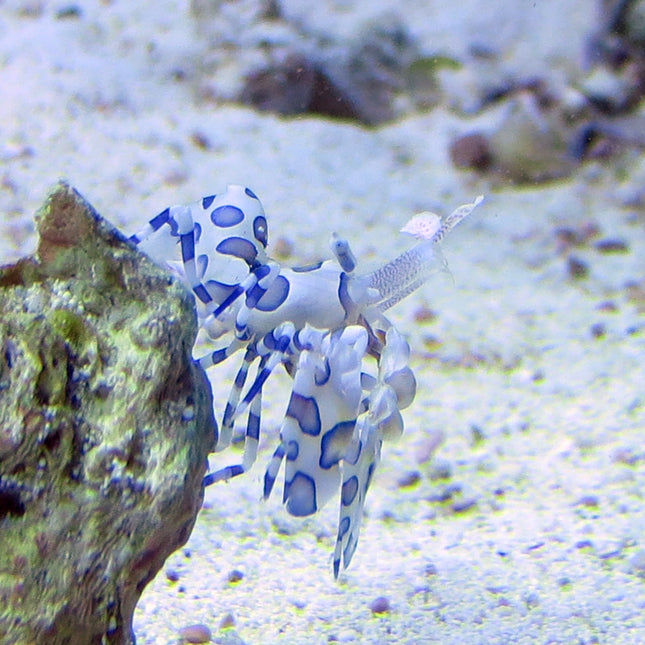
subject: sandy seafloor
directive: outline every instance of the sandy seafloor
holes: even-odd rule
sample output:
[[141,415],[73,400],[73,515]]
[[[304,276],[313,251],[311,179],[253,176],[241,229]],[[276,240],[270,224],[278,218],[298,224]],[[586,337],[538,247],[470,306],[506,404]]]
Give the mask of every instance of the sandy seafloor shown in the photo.
[[[270,219],[270,239],[292,242],[294,264],[326,255],[330,230],[346,235],[361,262],[392,258],[398,230],[413,213],[427,208],[443,213],[483,192],[487,201],[443,245],[452,276],[439,275],[390,313],[409,341],[420,391],[405,415],[406,433],[396,444],[384,444],[382,462],[368,496],[361,539],[351,567],[334,582],[330,566],[338,512],[334,503],[305,522],[288,516],[276,497],[260,503],[262,470],[274,448],[288,393],[286,378],[275,378],[267,391],[261,455],[251,474],[207,491],[205,508],[186,547],[174,555],[143,595],[134,620],[138,644],[176,643],[180,627],[196,623],[208,625],[216,643],[278,644],[367,643],[443,643],[637,644],[645,642],[645,393],[645,327],[643,286],[645,218],[642,208],[624,206],[645,181],[645,159],[634,154],[626,164],[586,164],[568,180],[521,189],[494,184],[450,166],[446,145],[465,123],[443,108],[408,116],[374,130],[318,118],[283,119],[230,104],[196,101],[192,78],[174,74],[198,51],[186,3],[80,2],[81,18],[56,19],[55,11],[71,3],[0,2],[0,257],[5,263],[34,248],[31,215],[59,176],[68,179],[106,217],[130,232],[166,206],[222,190],[227,183],[247,184],[260,196]],[[627,241],[628,253],[601,254],[590,244],[573,251],[590,266],[587,279],[572,280],[555,232],[558,227],[583,228],[591,222],[600,228],[599,238]],[[235,361],[213,374],[216,402],[223,410]],[[391,611],[378,616],[369,611],[372,600],[387,596]],[[421,477],[413,487],[400,486],[400,481],[416,471]],[[452,490],[461,509],[437,500]],[[207,151],[194,144],[196,132],[211,141]],[[231,451],[218,455],[218,465],[238,458]],[[425,457],[439,436],[444,437],[432,460]],[[347,3],[316,3],[338,12]],[[234,569],[244,574],[237,584],[227,582]],[[41,4],[44,10],[31,16],[22,9]],[[442,468],[450,473],[448,480],[432,477]],[[423,323],[426,308],[437,316]]]

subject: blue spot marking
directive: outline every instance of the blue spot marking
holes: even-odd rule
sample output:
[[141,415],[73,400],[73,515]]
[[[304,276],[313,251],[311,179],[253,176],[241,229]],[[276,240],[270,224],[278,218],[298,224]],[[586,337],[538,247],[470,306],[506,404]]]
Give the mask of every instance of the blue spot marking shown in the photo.
[[198,243],[201,237],[202,232],[202,228],[200,224],[196,222],[195,224],[194,222],[194,235],[195,243]]
[[209,259],[208,255],[204,254],[200,254],[196,259],[197,269],[197,273],[200,278],[204,276],[208,267]]
[[239,389],[241,389],[246,381],[247,373],[247,369],[240,369],[236,375],[234,382],[234,386]]
[[277,344],[276,338],[274,336],[272,331],[266,334],[262,339],[262,343],[267,350],[275,351]]
[[259,299],[257,302],[256,307],[259,311],[267,312],[274,311],[284,303],[288,296],[290,288],[289,282],[284,276],[278,275],[270,286]]
[[363,442],[359,441],[351,446],[349,450],[344,454],[344,462],[345,462],[351,465],[356,465],[361,454],[363,450]]
[[150,220],[149,223],[155,232],[162,226],[169,221],[170,209],[166,207],[166,209]]
[[267,265],[259,265],[253,272],[255,275],[258,281],[265,277],[266,276],[270,273],[270,267]]
[[348,443],[352,437],[355,425],[355,420],[350,421],[342,421],[338,423],[331,429],[323,435],[321,443],[321,453],[319,461],[320,468],[328,469],[337,464],[344,455]]
[[294,346],[298,351],[302,351],[306,349],[311,350],[311,343],[303,343],[300,337],[302,330],[297,330],[293,338],[293,342]]
[[263,495],[264,499],[268,499],[272,490],[276,477],[271,475],[272,469],[272,464],[277,461],[278,465],[276,471],[276,476],[279,470],[280,465],[284,456],[284,448],[281,443],[276,449],[273,455],[271,463],[265,472],[264,481],[264,486]]
[[267,290],[259,284],[256,284],[246,292],[246,303],[248,308],[251,309],[256,308],[257,303]]
[[299,452],[299,445],[297,441],[292,440],[288,442],[285,454],[287,461],[294,461],[298,458]]
[[189,232],[191,233],[180,235],[182,259],[184,264],[190,261],[194,260],[194,242],[193,231]]
[[251,412],[249,412],[247,425],[246,436],[251,438],[257,440],[259,439],[260,429],[260,416]]
[[373,462],[369,465],[366,481],[364,489],[364,493],[366,493],[371,483],[372,478],[375,470],[375,463]]
[[257,255],[257,250],[251,242],[243,238],[237,237],[230,237],[220,242],[216,247],[216,251],[224,255],[231,255],[242,259],[250,265],[253,263]]
[[[287,509],[290,514],[297,517],[301,517],[310,515],[316,512],[317,508],[316,502],[315,483],[311,477],[299,471],[294,476],[290,482],[285,482],[283,500],[286,504]],[[290,494],[291,488],[295,486],[298,488],[298,496],[293,498]]]
[[[229,294],[221,303],[213,313],[214,316],[217,317],[231,305],[238,297],[242,295],[243,289],[238,285],[232,286],[232,290]],[[225,285],[222,283],[217,283],[228,289],[231,285]]]
[[343,553],[343,560],[347,568],[352,558],[357,546],[357,537],[351,535],[345,550]]
[[253,192],[252,190],[247,187],[245,187],[245,194],[250,197],[259,201],[257,197]]
[[227,402],[226,404],[224,413],[222,421],[222,425],[227,427],[230,426],[235,410],[235,409],[231,404]]
[[295,392],[292,392],[287,410],[286,415],[297,421],[302,432],[311,436],[318,436],[321,431],[321,423],[318,405],[315,399],[310,397],[305,397]]
[[242,465],[233,465],[210,474],[203,478],[203,486],[208,486],[219,481],[226,480],[242,474],[245,472]]
[[358,479],[355,475],[350,477],[347,481],[343,483],[341,491],[341,499],[343,506],[350,506],[353,502],[355,498],[358,491]]
[[356,305],[349,295],[348,284],[348,276],[343,271],[340,275],[338,293],[338,297],[345,313],[345,318],[351,317],[352,313],[356,308]]
[[267,368],[262,368],[258,373],[255,380],[249,389],[243,400],[244,403],[249,403],[258,396],[261,392],[263,386],[266,381],[270,375],[272,371]]
[[348,531],[350,527],[350,518],[348,517],[344,517],[339,524],[338,537],[341,538],[345,536],[345,535]]
[[254,220],[253,224],[254,236],[265,248],[268,242],[268,225],[265,217],[261,216],[257,216]]
[[292,267],[292,271],[299,273],[304,273],[314,271],[320,269],[323,263],[324,262],[320,261],[319,262],[299,267]]
[[235,226],[244,220],[244,212],[238,207],[231,205],[223,205],[213,210],[210,215],[211,220],[216,226],[224,228]]
[[222,348],[214,351],[211,355],[211,359],[214,364],[218,364],[223,361],[227,358],[226,348]]
[[212,298],[202,283],[198,285],[193,287],[193,291],[198,298],[204,303],[208,303],[212,302]]
[[324,363],[325,369],[323,370],[317,367],[315,368],[314,377],[314,382],[316,386],[323,386],[328,382],[331,375],[331,369],[329,361],[327,357],[324,357]]
[[202,198],[202,209],[204,210],[208,209],[214,200],[216,196],[217,195],[211,195]]

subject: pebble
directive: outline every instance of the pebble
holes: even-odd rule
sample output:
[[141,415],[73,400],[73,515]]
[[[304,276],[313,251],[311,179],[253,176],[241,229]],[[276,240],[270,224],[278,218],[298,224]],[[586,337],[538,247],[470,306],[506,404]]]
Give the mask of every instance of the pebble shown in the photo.
[[590,330],[591,336],[594,338],[603,338],[606,334],[606,327],[603,323],[599,322],[600,323],[595,323],[591,325]]
[[496,130],[489,135],[488,143],[494,169],[510,182],[521,183],[540,182],[566,176],[572,171],[574,163],[565,154],[565,137],[562,126],[556,117],[543,113],[534,96],[525,92],[507,102],[504,117]]
[[528,609],[534,609],[540,605],[540,598],[538,592],[528,592],[523,598],[526,605]]
[[452,465],[448,460],[442,459],[435,459],[428,472],[428,476],[432,482],[433,481],[448,479],[452,478]]
[[419,482],[421,478],[421,474],[417,471],[408,471],[401,476],[397,481],[398,488],[406,488],[411,487],[415,485]]
[[373,614],[380,614],[389,613],[391,609],[390,602],[388,598],[384,596],[380,596],[373,600],[370,604],[370,609]]
[[452,162],[455,167],[483,171],[489,167],[491,162],[491,155],[488,141],[484,135],[479,133],[471,133],[459,137],[450,144],[449,154]]
[[240,570],[234,569],[229,572],[227,579],[228,583],[233,584],[240,582],[244,577],[244,573]]
[[230,612],[223,616],[219,624],[219,629],[222,630],[234,628],[236,624],[235,616]]
[[182,643],[198,644],[203,643],[207,643],[211,641],[211,631],[205,624],[195,624],[184,627],[179,630],[179,635]]
[[454,501],[451,507],[453,513],[457,514],[466,512],[473,508],[477,506],[477,501],[473,498],[468,498]]
[[582,279],[588,277],[589,273],[589,268],[586,262],[579,258],[572,255],[567,258],[567,273],[571,279]]
[[629,251],[629,247],[625,241],[618,239],[603,239],[596,242],[594,246],[597,251],[604,254],[621,253],[626,253]]
[[166,577],[169,582],[173,582],[173,583],[178,581],[180,577],[179,573],[176,570],[172,569],[167,569],[165,573],[166,573]]

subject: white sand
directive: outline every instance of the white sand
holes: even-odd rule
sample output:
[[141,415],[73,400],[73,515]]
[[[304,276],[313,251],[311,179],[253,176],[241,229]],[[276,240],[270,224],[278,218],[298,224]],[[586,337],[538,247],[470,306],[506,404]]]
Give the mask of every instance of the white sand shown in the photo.
[[[165,568],[179,573],[179,583],[170,583],[162,572],[145,592],[135,619],[138,644],[174,643],[180,627],[201,621],[212,629],[215,643],[273,644],[372,643],[590,643],[635,644],[645,642],[645,480],[643,434],[645,423],[645,306],[629,299],[626,283],[643,283],[645,228],[643,213],[623,206],[626,197],[642,189],[645,160],[635,156],[624,168],[587,166],[569,181],[530,189],[494,188],[466,173],[455,173],[447,159],[447,141],[469,125],[441,109],[372,131],[318,119],[283,120],[238,107],[195,102],[194,57],[200,46],[184,2],[153,3],[86,2],[80,19],[56,20],[54,2],[38,17],[24,17],[16,9],[33,3],[12,1],[0,5],[0,213],[0,257],[4,263],[33,248],[31,214],[58,177],[68,178],[102,214],[130,232],[167,205],[221,190],[228,183],[248,184],[260,197],[269,216],[271,241],[284,237],[295,245],[295,261],[305,262],[325,253],[331,229],[347,236],[363,263],[394,256],[395,233],[414,212],[427,209],[445,212],[483,192],[488,196],[474,217],[454,231],[444,246],[453,279],[440,275],[393,311],[391,317],[411,341],[420,394],[406,414],[407,432],[397,445],[384,445],[383,460],[367,499],[367,516],[354,562],[338,583],[332,579],[330,558],[336,527],[336,505],[305,521],[289,518],[276,499],[260,504],[262,470],[274,448],[289,383],[275,379],[267,396],[263,449],[253,473],[207,491],[207,505],[185,550],[172,557]],[[621,238],[629,243],[628,254],[600,254],[590,245],[572,251],[589,263],[589,278],[571,281],[553,229],[559,226],[578,227],[591,221],[600,227],[600,238]],[[434,462],[416,463],[425,445],[439,431],[446,436],[435,458],[452,469],[450,481],[432,481]],[[477,502],[468,512],[455,514],[434,499],[450,484],[462,487],[461,498]],[[233,364],[212,375],[220,411],[226,398]],[[368,607],[378,595],[390,599],[391,613],[375,618]],[[397,479],[418,469],[422,481],[413,488],[398,488]],[[425,305],[439,315],[434,322],[415,322],[414,314]],[[211,150],[201,150],[190,141],[195,132],[209,138]],[[221,620],[231,612],[235,630],[217,631]],[[239,584],[226,583],[233,568],[245,573]],[[594,339],[590,326],[604,323],[605,335]],[[433,357],[428,357],[429,337],[441,341]],[[187,72],[187,80],[171,80],[179,67]],[[236,461],[234,453],[223,453],[217,463]],[[341,15],[350,3],[330,3]],[[615,312],[602,311],[601,303],[614,302]],[[549,71],[554,57],[542,51]],[[484,440],[473,442],[473,426]]]

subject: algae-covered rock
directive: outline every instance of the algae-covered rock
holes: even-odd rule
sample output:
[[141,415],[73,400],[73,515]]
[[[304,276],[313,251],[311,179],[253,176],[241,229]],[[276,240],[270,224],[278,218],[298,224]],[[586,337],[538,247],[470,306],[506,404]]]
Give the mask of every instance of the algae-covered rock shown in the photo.
[[142,591],[169,555],[188,539],[203,498],[202,480],[216,433],[210,388],[203,372],[190,358],[197,328],[192,297],[180,284],[134,249],[70,187],[60,183],[37,215],[39,242],[36,256],[0,269],[0,642],[4,644],[132,643],[132,614]]

